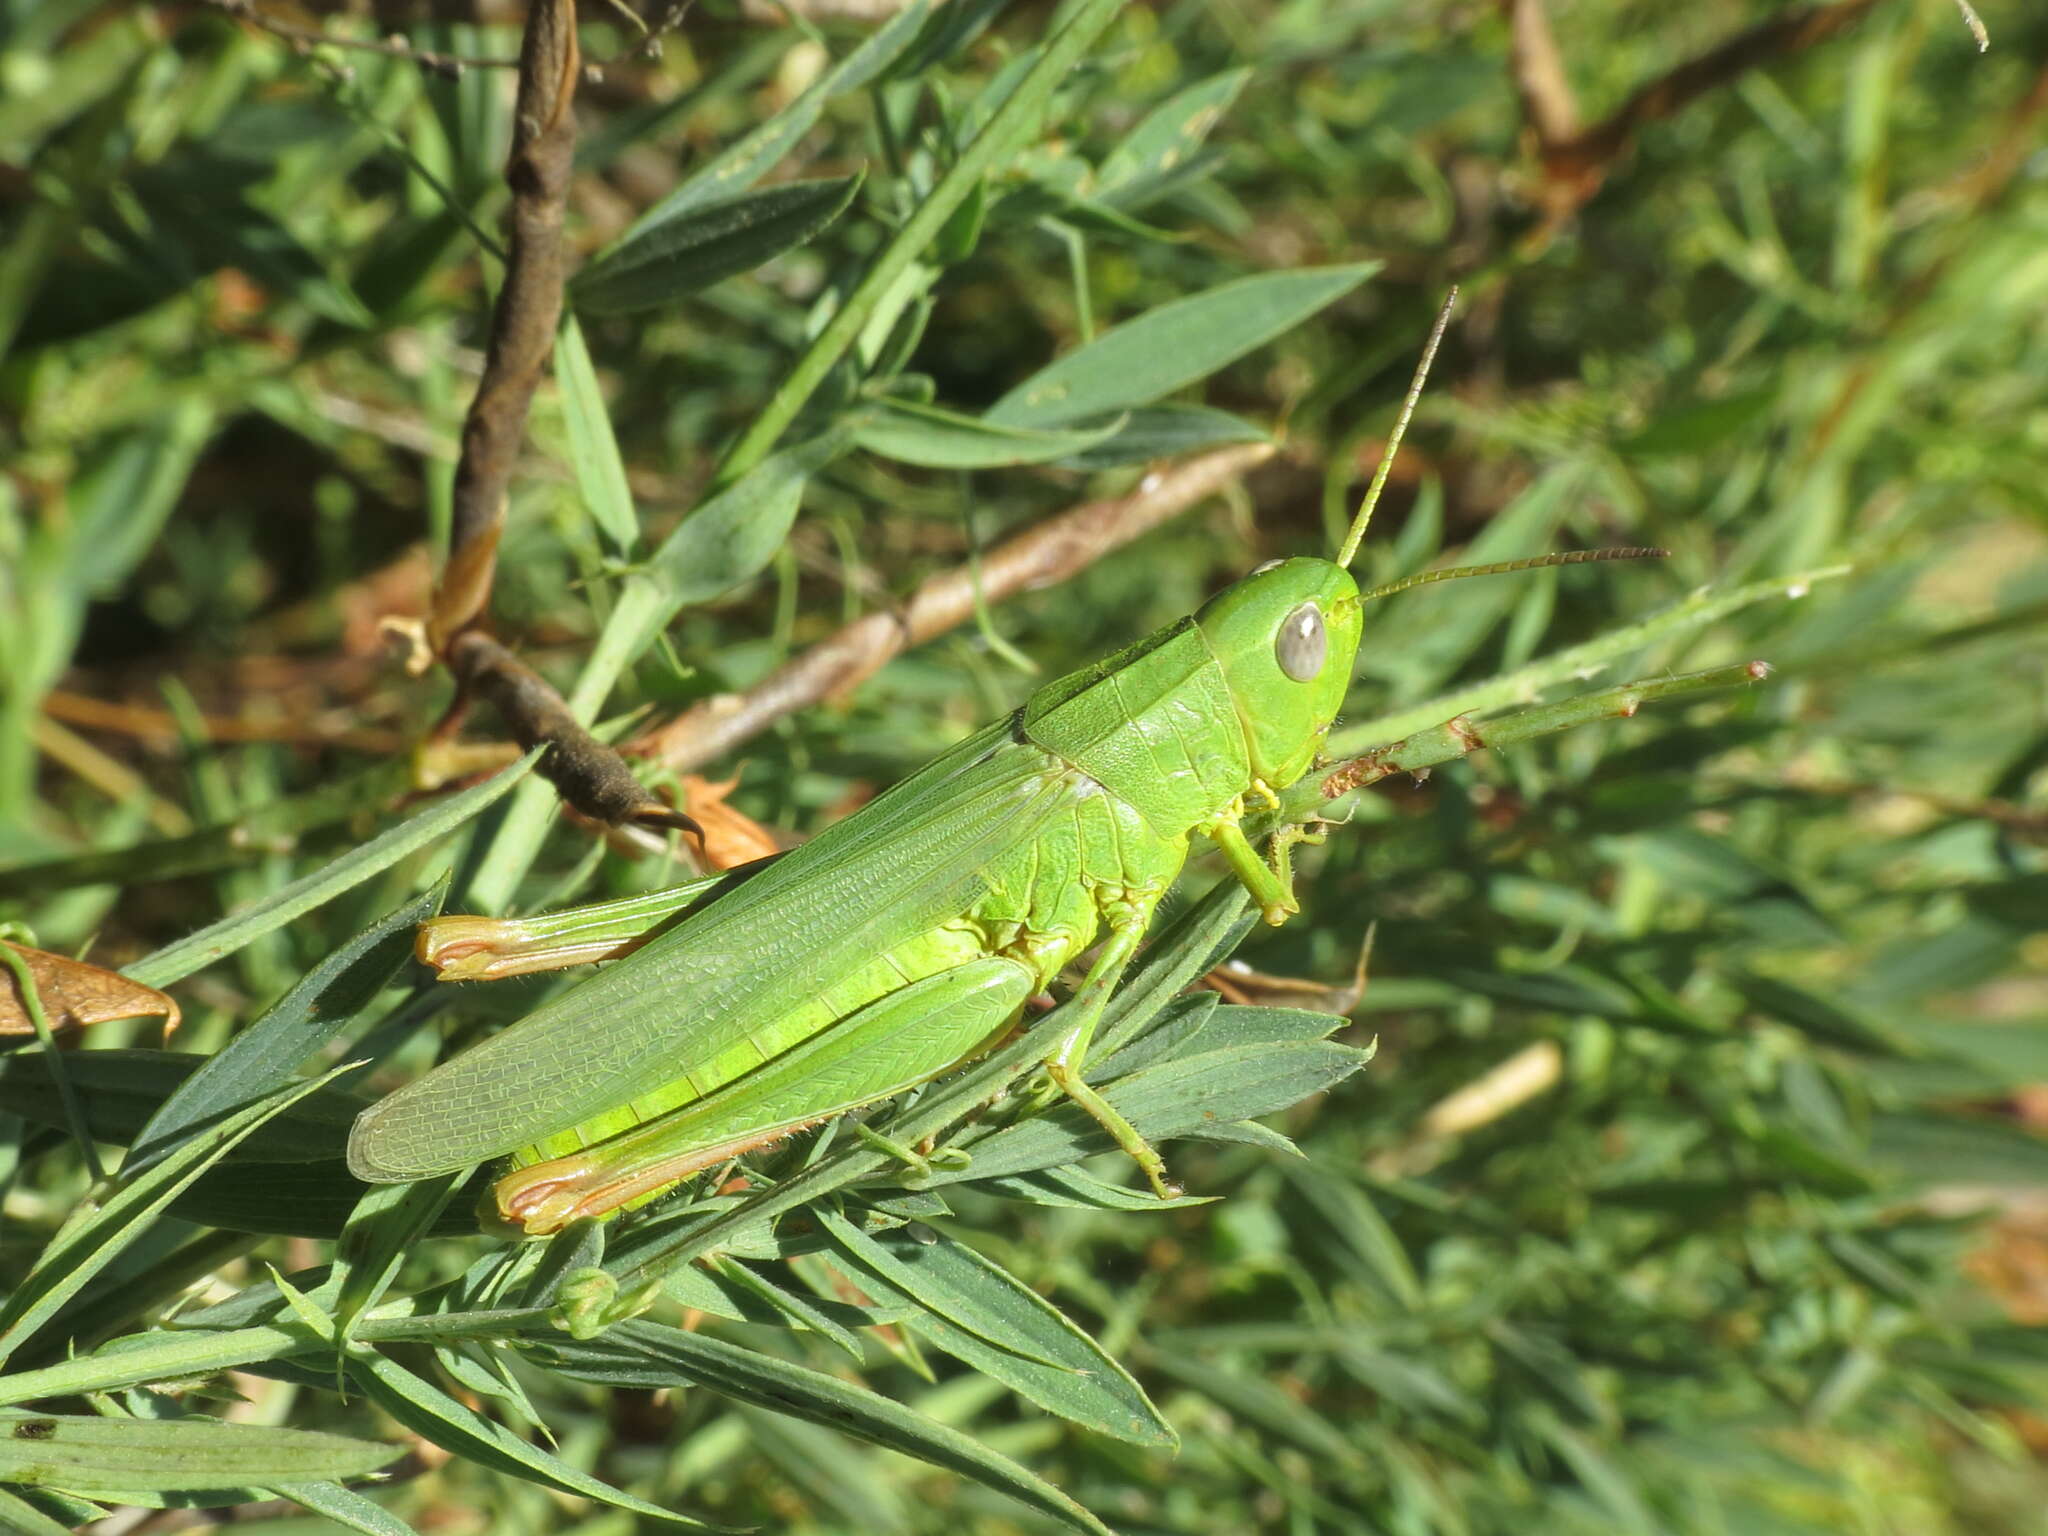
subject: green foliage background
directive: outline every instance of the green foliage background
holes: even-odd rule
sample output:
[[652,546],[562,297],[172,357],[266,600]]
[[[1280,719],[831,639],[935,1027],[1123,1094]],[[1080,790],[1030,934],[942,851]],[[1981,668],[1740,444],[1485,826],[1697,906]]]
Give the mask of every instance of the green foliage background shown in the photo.
[[[1980,56],[1949,0],[1898,0],[1645,126],[1580,213],[1546,232],[1503,14],[1492,7],[1168,0],[1124,7],[1048,108],[931,246],[929,323],[892,358],[938,406],[973,416],[1090,334],[1235,279],[1372,259],[1376,276],[1177,395],[1285,435],[1249,481],[1058,588],[1027,595],[748,744],[735,803],[795,835],[1019,701],[1040,680],[1114,651],[1271,555],[1324,550],[1375,458],[1429,316],[1452,279],[1468,292],[1364,563],[1378,580],[1443,561],[1612,542],[1668,545],[1672,560],[1427,589],[1373,609],[1349,749],[1439,721],[1424,701],[1657,612],[1698,587],[1773,581],[1772,596],[1638,648],[1603,681],[1768,658],[1767,686],[1598,724],[1369,795],[1303,869],[1304,917],[1244,949],[1261,971],[1337,981],[1376,922],[1370,992],[1342,1040],[1380,1045],[1367,1069],[1270,1122],[1301,1146],[1175,1142],[1176,1176],[1220,1203],[1132,1215],[951,1188],[941,1229],[1055,1301],[1131,1372],[1183,1438],[1177,1455],[1066,1423],[912,1326],[831,1342],[834,1311],[765,1259],[758,1318],[701,1321],[711,1339],[864,1383],[1038,1475],[1121,1532],[2021,1532],[2042,1529],[2041,1141],[2028,1124],[2029,1086],[2048,1079],[2048,501],[2048,194],[2041,149],[2048,23],[2022,6],[1984,8],[1995,46]],[[446,681],[404,679],[366,626],[422,596],[498,267],[479,243],[503,215],[510,76],[284,43],[205,8],[14,0],[0,7],[0,687],[0,894],[46,945],[121,964],[324,871],[402,812],[403,752],[445,703]],[[594,297],[581,319],[642,529],[659,536],[702,499],[720,450],[759,417],[797,355],[1058,19],[1052,6],[952,0],[885,78],[832,99],[764,183],[865,176],[844,215],[764,266],[624,315]],[[759,576],[682,612],[606,706],[657,716],[757,680],[782,658],[1010,530],[1144,474],[1144,464],[919,468],[861,449],[810,475],[799,523]],[[696,1516],[795,1532],[1037,1531],[1056,1522],[963,1475],[767,1410],[762,1390],[596,1388],[522,1365],[514,1378],[564,1464]],[[19,1056],[7,1060],[5,1277],[20,1306],[81,1265],[7,1368],[6,1401],[156,1420],[224,1408],[221,1381],[80,1400],[63,1343],[163,1342],[162,1309],[204,1280],[214,1328],[319,1328],[361,1290],[293,1310],[267,1276],[325,1262],[328,1245],[140,1214],[97,1270],[56,1236],[88,1181]],[[254,1422],[391,1439],[399,1424],[457,1446],[367,1502],[328,1482],[362,1468],[310,1441],[177,1484],[183,1442],[67,1488],[205,1504],[204,1488],[293,1496],[353,1529],[619,1530],[638,1517],[541,1491],[433,1411],[397,1412],[408,1383],[436,1381],[522,1426],[499,1350],[370,1329],[339,1397],[332,1356],[265,1357]],[[572,242],[589,257],[873,30],[761,25],[704,0],[649,62],[610,12],[589,17]],[[533,865],[489,850],[542,827],[547,796],[524,792],[181,981],[181,1052],[209,1055],[359,933],[455,870],[454,904],[501,895],[522,909],[666,884],[673,868],[556,825]],[[559,390],[538,399],[493,604],[495,629],[568,686],[616,599],[619,547]],[[1580,0],[1550,18],[1585,121],[1777,7]],[[440,1013],[460,1033],[525,1011],[538,984],[434,998],[382,971],[347,1011],[386,1084],[427,1066]],[[489,1239],[412,1242],[392,1298],[503,1260]],[[52,689],[166,711],[141,734],[39,724]],[[1175,100],[1207,141],[1124,181],[1133,128]],[[517,28],[428,21],[402,21],[415,46],[509,57]],[[836,372],[783,443],[811,442],[888,380]],[[351,1264],[372,1286],[404,1210],[368,1214]],[[84,1507],[16,1489],[10,1519],[83,1520]],[[1496,1095],[1453,1127],[1446,1100],[1488,1080]],[[221,740],[221,717],[273,727],[282,741]]]

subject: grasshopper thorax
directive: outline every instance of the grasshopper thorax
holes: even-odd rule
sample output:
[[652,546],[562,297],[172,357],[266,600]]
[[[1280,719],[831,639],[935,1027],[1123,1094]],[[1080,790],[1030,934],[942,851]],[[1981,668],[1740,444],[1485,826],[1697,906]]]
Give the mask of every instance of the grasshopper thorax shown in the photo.
[[1323,559],[1295,558],[1264,565],[1210,600],[1195,614],[1196,623],[1222,673],[1242,724],[1253,774],[1275,790],[1291,784],[1310,768],[1344,701],[1361,635],[1361,606],[1357,585],[1345,568]]

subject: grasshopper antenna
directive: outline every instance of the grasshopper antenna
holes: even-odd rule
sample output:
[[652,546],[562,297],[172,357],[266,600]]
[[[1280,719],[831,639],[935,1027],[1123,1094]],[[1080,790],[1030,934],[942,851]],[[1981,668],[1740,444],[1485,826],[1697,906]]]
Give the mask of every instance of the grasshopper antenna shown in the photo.
[[[1405,397],[1400,412],[1374,476],[1335,563],[1348,568],[1357,551],[1388,478],[1400,444],[1411,419],[1459,295],[1454,285],[1445,297]],[[1637,559],[1668,558],[1670,550],[1652,547],[1624,547],[1563,552],[1489,564],[1422,572],[1360,593],[1361,604],[1419,586],[1454,579],[1574,564]]]
[[1360,603],[1383,598],[1408,589],[1447,580],[1506,573],[1556,566],[1624,560],[1669,558],[1669,549],[1654,547],[1609,547],[1547,554],[1502,562],[1421,572],[1360,593]]
[[1458,289],[1453,285],[1445,297],[1406,395],[1399,415],[1370,485],[1336,560],[1339,566],[1349,567],[1361,543],[1374,510],[1389,477],[1399,447],[1422,391],[1458,297]]

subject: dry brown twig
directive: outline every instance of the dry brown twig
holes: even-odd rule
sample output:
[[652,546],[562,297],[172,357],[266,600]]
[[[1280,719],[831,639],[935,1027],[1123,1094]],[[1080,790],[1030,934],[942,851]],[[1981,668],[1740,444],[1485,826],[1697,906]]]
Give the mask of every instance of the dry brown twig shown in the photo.
[[[339,708],[327,712],[332,719],[309,719],[301,715],[281,714],[275,718],[256,719],[202,712],[196,721],[199,732],[210,742],[273,742],[300,746],[334,748],[382,757],[404,750],[405,738],[397,731],[343,724]],[[178,742],[184,723],[167,708],[105,700],[57,689],[44,697],[42,711],[50,719],[142,739],[160,747]]]
[[458,680],[457,699],[434,733],[434,743],[452,737],[473,697],[490,699],[522,745],[550,747],[538,768],[576,809],[610,824],[633,820],[691,828],[695,825],[652,798],[614,751],[584,729],[553,686],[482,629],[489,605],[510,485],[533,398],[552,354],[564,300],[566,265],[564,227],[576,136],[573,101],[581,69],[574,0],[536,0],[528,16],[520,57],[512,149],[506,173],[512,196],[505,274],[495,303],[482,374],[463,427],[454,487],[450,554],[436,585],[426,629],[427,645]]
[[1577,135],[1579,126],[1577,108],[1562,59],[1549,26],[1543,0],[1506,0],[1511,33],[1510,66],[1526,120],[1539,145],[1545,147],[1568,142]]
[[845,693],[902,651],[966,623],[974,614],[977,578],[983,600],[991,604],[1019,592],[1057,584],[1233,482],[1273,453],[1270,444],[1230,447],[1148,473],[1131,495],[1079,504],[994,547],[974,566],[958,566],[927,579],[898,611],[869,613],[798,655],[744,694],[719,696],[696,705],[666,725],[641,734],[625,748],[630,754],[654,758],[681,772],[710,762],[800,708]]
[[408,60],[433,73],[456,79],[467,69],[508,69],[518,67],[517,59],[458,55],[414,47],[404,35],[395,33],[383,39],[356,38],[298,25],[262,10],[251,0],[201,0],[202,4],[240,19],[289,43],[304,52],[316,47],[330,47]]
[[910,0],[743,0],[741,16],[748,21],[772,24],[788,25],[792,15],[814,22],[829,20],[883,21],[903,10]]
[[1794,10],[1745,30],[1639,88],[1614,112],[1590,128],[1579,128],[1562,62],[1539,0],[1501,0],[1513,30],[1512,66],[1542,173],[1536,197],[1543,219],[1532,239],[1540,248],[1594,195],[1644,127],[1675,115],[1700,97],[1733,81],[1745,72],[1829,40],[1860,21],[1878,0],[1837,0],[1831,4]]
[[480,621],[488,608],[512,471],[533,398],[550,356],[563,301],[565,259],[563,227],[576,133],[573,106],[579,63],[573,0],[538,0],[530,14],[521,56],[513,145],[506,175],[513,194],[505,276],[495,303],[482,376],[464,422],[454,486],[451,549],[434,596],[429,632],[435,651],[444,653],[451,638]]

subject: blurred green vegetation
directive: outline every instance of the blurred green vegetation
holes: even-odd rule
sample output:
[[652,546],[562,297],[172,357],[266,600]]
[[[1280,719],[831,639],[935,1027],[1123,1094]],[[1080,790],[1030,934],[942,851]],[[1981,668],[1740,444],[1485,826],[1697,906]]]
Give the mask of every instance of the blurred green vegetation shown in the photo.
[[[1467,291],[1362,563],[1369,578],[1556,547],[1660,543],[1673,558],[1424,589],[1375,608],[1342,745],[1353,752],[1442,719],[1427,702],[1648,616],[1698,588],[1776,581],[1777,594],[1616,660],[1601,682],[1767,658],[1768,685],[1585,728],[1371,791],[1302,867],[1303,916],[1241,951],[1260,972],[1339,983],[1375,923],[1369,991],[1340,1040],[1379,1047],[1367,1069],[1269,1122],[1301,1146],[1173,1142],[1175,1176],[1215,1204],[1132,1214],[956,1183],[934,1226],[1052,1300],[1130,1371],[1182,1438],[1178,1455],[1066,1423],[913,1324],[831,1341],[838,1314],[773,1261],[704,1284],[723,1305],[758,1281],[751,1320],[694,1319],[713,1346],[859,1381],[1041,1477],[1120,1532],[2025,1532],[2043,1529],[2048,1295],[2048,545],[2048,18],[1992,5],[1981,55],[1950,0],[1822,7],[1855,24],[1720,77],[1670,115],[1647,115],[1583,185],[1535,142],[1506,6],[1402,6],[1371,0],[1126,4],[1049,107],[920,259],[930,302],[829,378],[783,443],[810,442],[884,390],[973,416],[1093,334],[1232,280],[1373,260],[1377,274],[1174,396],[1275,432],[1281,451],[1243,483],[1056,588],[1025,594],[755,738],[730,763],[741,811],[799,837],[1064,672],[1124,646],[1274,554],[1325,551],[1377,457],[1429,318],[1450,281]],[[444,676],[405,677],[375,621],[423,608],[499,268],[511,73],[288,42],[208,7],[0,1],[0,914],[116,967],[310,879],[331,897],[289,922],[253,923],[219,964],[162,964],[187,1019],[172,1048],[205,1057],[338,955],[349,1018],[384,1087],[541,995],[538,981],[436,996],[396,968],[412,915],[344,948],[453,869],[453,910],[484,880],[520,910],[671,884],[676,866],[556,821],[533,788],[350,884],[334,861],[436,802],[405,799],[406,752],[448,703]],[[1051,1530],[957,1461],[939,1468],[764,1408],[765,1389],[590,1386],[479,1343],[372,1332],[339,1397],[333,1357],[248,1354],[254,1376],[171,1391],[46,1373],[57,1411],[155,1418],[221,1411],[260,1425],[442,1440],[375,1503],[308,1482],[302,1502],[357,1530],[612,1531],[639,1519],[521,1482],[504,1451],[393,1405],[428,1380],[632,1495],[704,1518],[799,1533]],[[759,268],[630,313],[579,313],[644,536],[675,526],[824,323],[1071,5],[949,0],[878,79],[829,99],[763,184],[865,176],[845,214]],[[760,576],[684,611],[628,669],[605,714],[641,726],[731,690],[1011,531],[1145,474],[1143,462],[924,468],[862,448],[810,475],[799,521]],[[871,23],[767,21],[702,0],[652,57],[614,9],[589,7],[570,238],[586,260],[874,33]],[[5,1097],[6,1285],[55,1298],[10,1371],[60,1373],[67,1339],[163,1345],[162,1314],[194,1285],[179,1339],[295,1316],[268,1279],[328,1261],[330,1243],[244,1234],[214,1209],[134,1219],[74,1296],[46,1291],[88,1177],[68,1138]],[[622,556],[558,389],[537,397],[492,601],[492,628],[567,689],[615,605]],[[1781,7],[1577,0],[1548,21],[1586,125]],[[517,53],[504,8],[385,4],[336,28],[472,58]],[[378,1268],[409,1210],[367,1214],[351,1272],[400,1298],[506,1262],[491,1239],[418,1240],[394,1282]],[[1173,103],[1207,138],[1132,170],[1133,131]],[[267,1197],[281,1209],[348,1201],[314,1163]],[[337,1451],[327,1473],[219,1474],[247,1497],[358,1469]],[[93,1132],[119,1144],[140,1122],[102,1096]],[[99,1025],[85,1049],[158,1044],[145,1030]],[[45,1491],[40,1515],[68,1525],[91,1511]],[[531,870],[508,847],[549,827]]]

